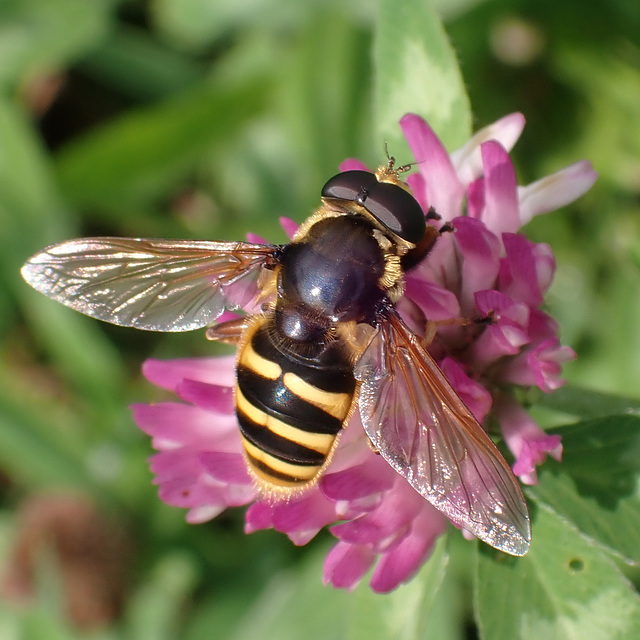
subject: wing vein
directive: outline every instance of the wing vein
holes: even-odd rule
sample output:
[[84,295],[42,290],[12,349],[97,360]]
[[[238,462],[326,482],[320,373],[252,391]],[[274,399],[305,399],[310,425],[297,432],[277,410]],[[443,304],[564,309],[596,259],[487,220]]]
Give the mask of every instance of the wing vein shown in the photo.
[[395,312],[390,309],[387,319],[380,323],[356,367],[356,376],[360,381],[359,409],[366,432],[383,457],[420,493],[454,522],[495,547],[516,555],[523,555],[529,547],[530,529],[526,504],[517,480],[494,444],[464,404],[426,350]]

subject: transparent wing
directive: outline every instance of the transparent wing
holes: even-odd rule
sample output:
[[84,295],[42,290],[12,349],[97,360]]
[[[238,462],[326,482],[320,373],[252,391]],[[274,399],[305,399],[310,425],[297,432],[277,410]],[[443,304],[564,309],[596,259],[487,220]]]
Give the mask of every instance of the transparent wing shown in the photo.
[[254,301],[260,289],[265,267],[274,265],[276,247],[239,242],[172,241],[105,237],[73,240],[50,246],[28,260],[22,269],[22,276],[34,288],[47,296],[89,316],[119,325],[154,331],[188,331],[208,325],[227,308],[243,308]]
[[527,505],[517,480],[497,448],[458,396],[431,357],[396,313],[391,310],[388,322],[382,322],[356,366],[356,376],[361,382],[359,397],[359,410],[367,434],[380,453],[416,490],[454,522],[490,545],[513,555],[524,555],[529,548],[531,536]]

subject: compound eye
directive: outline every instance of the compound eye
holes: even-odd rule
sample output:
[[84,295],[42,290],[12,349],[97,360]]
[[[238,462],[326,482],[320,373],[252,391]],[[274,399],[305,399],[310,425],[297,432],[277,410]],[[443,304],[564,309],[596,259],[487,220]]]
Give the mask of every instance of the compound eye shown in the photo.
[[418,244],[422,239],[426,230],[425,216],[420,206],[413,196],[401,187],[391,182],[379,182],[376,174],[359,170],[353,170],[338,174],[329,180],[322,189],[322,197],[358,203],[362,206],[384,227],[403,239],[413,244]]
[[426,230],[426,222],[423,210],[412,195],[396,184],[384,182],[380,182],[370,189],[366,200],[362,203],[368,212],[385,227],[401,238],[413,244],[418,244],[425,234]]
[[327,198],[331,198],[355,202],[361,202],[363,198],[366,199],[369,191],[377,185],[378,181],[375,174],[366,171],[358,170],[353,170],[340,173],[329,179],[322,189],[322,197]]

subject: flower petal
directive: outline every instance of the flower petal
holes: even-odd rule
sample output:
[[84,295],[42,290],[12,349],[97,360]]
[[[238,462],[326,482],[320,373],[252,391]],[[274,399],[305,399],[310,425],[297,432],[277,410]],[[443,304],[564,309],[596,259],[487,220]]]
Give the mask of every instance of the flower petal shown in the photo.
[[406,294],[421,310],[426,318],[430,320],[444,320],[453,318],[457,318],[460,314],[460,307],[456,295],[450,291],[427,280],[409,275],[406,279]]
[[534,216],[561,208],[579,198],[590,189],[597,179],[598,175],[590,162],[584,160],[573,164],[555,173],[541,179],[526,186],[518,188],[520,208],[521,225],[527,224]]
[[213,448],[219,450],[240,451],[240,438],[237,423],[234,415],[219,416],[200,408],[180,403],[167,402],[150,405],[140,404],[132,405],[135,423],[144,431],[153,437],[153,448],[160,449],[191,445],[204,449]]
[[204,358],[189,358],[164,361],[165,360],[147,359],[142,366],[142,372],[146,379],[162,388],[175,391],[179,383],[185,379],[189,379],[218,385],[235,386],[235,355],[226,357]]
[[289,238],[290,240],[294,236],[298,229],[300,225],[293,220],[287,217],[280,217],[279,221],[283,229]]
[[369,569],[375,560],[376,556],[372,550],[365,546],[348,544],[343,542],[338,542],[330,551],[325,560],[323,572],[323,580],[325,585],[331,584],[335,587],[350,590],[356,587],[359,582]]
[[477,372],[489,366],[502,357],[517,354],[522,346],[530,342],[528,331],[530,315],[529,307],[521,302],[515,302],[501,292],[490,290],[476,292],[475,297],[477,308],[484,317],[491,314],[492,320],[491,324],[487,326],[471,347],[470,353],[474,368]]
[[563,363],[576,359],[576,354],[571,348],[561,345],[556,337],[544,341],[539,344],[524,351],[504,365],[499,374],[501,380],[513,384],[524,386],[536,385],[543,391],[548,393],[562,386],[565,382],[560,377]]
[[180,399],[217,414],[230,415],[234,413],[234,397],[233,388],[229,386],[221,386],[188,379],[185,379],[177,385],[176,392]]
[[263,530],[273,528],[273,514],[271,505],[263,501],[256,501],[249,506],[245,514],[245,525],[244,530],[246,534],[249,534],[259,530]]
[[507,152],[501,144],[495,141],[489,141],[481,144],[481,152],[485,177],[484,184],[484,198],[485,204],[481,217],[485,225],[495,234],[499,236],[505,232],[516,232],[520,226],[520,217],[517,190],[517,182],[515,170]]
[[205,451],[199,455],[199,460],[206,472],[213,478],[221,482],[232,484],[248,485],[254,483],[248,472],[246,463],[242,454],[216,451]]
[[411,270],[407,275],[406,280],[416,278],[423,281],[446,289],[455,296],[460,284],[460,264],[455,245],[454,233],[443,233],[437,239],[427,258]]
[[337,501],[349,501],[358,500],[386,491],[393,486],[397,476],[388,464],[379,456],[372,456],[371,460],[365,463],[345,469],[336,473],[325,473],[320,482],[320,489],[327,498]]
[[461,285],[460,289],[461,313],[465,316],[473,316],[475,309],[475,292],[495,288],[500,266],[500,259],[501,243],[497,236],[488,229],[481,221],[468,217],[460,217],[453,221],[455,229],[454,239],[462,257],[461,264]]
[[424,120],[415,114],[406,114],[400,121],[401,128],[416,160],[420,172],[425,182],[429,206],[433,206],[443,220],[451,220],[461,214],[464,194],[464,187],[460,182],[446,150],[434,132]]
[[238,506],[249,503],[255,496],[255,491],[252,486],[242,487],[219,482],[210,477],[199,462],[199,453],[196,449],[164,451],[152,457],[150,467],[155,476],[153,483],[159,485],[159,496],[166,503],[176,507],[190,509],[186,519],[190,522],[202,522],[216,516],[229,506]]
[[513,468],[515,474],[528,484],[536,484],[537,480],[535,470],[536,466],[542,463],[548,454],[560,461],[562,454],[561,436],[546,434],[522,407],[513,399],[503,395],[496,404],[496,414],[506,443],[516,458]]
[[429,211],[429,201],[426,182],[422,174],[418,173],[415,173],[408,175],[406,181],[410,188],[413,197],[417,200],[424,212]]
[[411,532],[396,546],[384,554],[375,567],[370,583],[371,588],[378,593],[388,593],[411,578],[428,558],[438,537],[446,531],[447,521],[443,515],[427,504],[423,510],[414,521]]
[[264,245],[268,244],[267,240],[263,237],[257,234],[250,232],[249,231],[246,235],[247,242],[255,244],[260,244]]
[[557,338],[559,331],[559,326],[556,320],[544,312],[538,309],[530,309],[528,332],[533,346],[551,338]]
[[544,294],[550,285],[555,269],[555,261],[552,250],[548,245],[540,243],[536,244],[531,242],[522,235],[505,233],[502,238],[507,256],[501,260],[499,275],[500,290],[514,300],[523,302],[532,307],[539,307],[542,303]]
[[330,531],[339,539],[353,544],[370,544],[378,553],[396,544],[410,529],[412,520],[424,506],[424,499],[416,492],[402,479],[398,477],[395,490],[386,493],[377,508],[361,516],[347,522],[331,527]]
[[272,512],[273,527],[277,530],[287,534],[294,544],[299,545],[307,544],[324,526],[336,520],[335,505],[323,496],[316,486],[298,498],[294,498],[288,501],[277,502],[271,506]]
[[507,151],[511,150],[519,138],[525,125],[525,119],[522,114],[517,112],[508,115],[475,133],[469,141],[460,149],[451,153],[451,159],[459,178],[464,185],[469,185],[483,174],[483,165],[480,150],[482,144],[490,140],[494,140],[500,143]]
[[353,158],[350,158],[343,161],[339,166],[340,171],[342,172],[354,170],[368,171],[371,172],[371,170],[364,163],[357,159]]
[[488,390],[478,382],[466,375],[462,368],[456,361],[449,357],[447,357],[440,363],[440,367],[450,383],[480,424],[491,410],[492,402],[492,397]]
[[485,182],[484,178],[479,178],[470,183],[467,192],[467,214],[470,219],[480,219],[485,205]]

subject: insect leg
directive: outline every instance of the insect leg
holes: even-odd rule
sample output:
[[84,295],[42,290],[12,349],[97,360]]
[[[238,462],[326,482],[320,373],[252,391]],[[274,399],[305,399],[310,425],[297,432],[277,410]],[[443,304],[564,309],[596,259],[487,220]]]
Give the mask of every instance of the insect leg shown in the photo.
[[428,324],[433,323],[436,327],[445,326],[459,326],[463,327],[476,326],[481,326],[493,324],[495,322],[493,310],[486,315],[478,318],[469,318],[461,317],[445,319],[433,321],[428,321]]
[[249,317],[245,316],[229,320],[207,328],[206,335],[207,339],[233,345],[238,344],[249,323]]
[[[455,229],[451,222],[445,222],[438,230],[432,225],[427,225],[425,234],[421,241],[402,258],[402,267],[405,272],[411,269],[424,259],[432,248],[437,240],[442,234],[455,231]],[[441,220],[441,216],[431,207],[426,215],[426,220]]]
[[427,320],[425,328],[425,334],[421,341],[424,348],[428,348],[435,338],[439,328],[448,326],[471,327],[483,327],[495,323],[493,312],[489,312],[487,315],[479,318],[467,318],[461,317],[437,320]]

